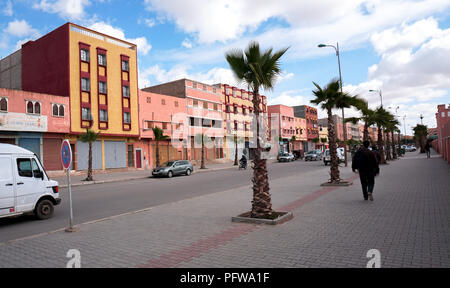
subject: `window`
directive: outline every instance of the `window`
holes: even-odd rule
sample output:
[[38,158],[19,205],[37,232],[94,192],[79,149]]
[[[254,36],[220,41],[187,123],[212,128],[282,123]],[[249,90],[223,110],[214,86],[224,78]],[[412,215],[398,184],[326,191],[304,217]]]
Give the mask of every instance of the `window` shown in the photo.
[[247,131],[248,131],[248,127],[246,126],[248,126],[245,122],[244,126],[244,130]]
[[134,167],[134,163],[133,150],[133,145],[127,145],[128,149],[128,167]]
[[208,109],[208,103],[207,102],[203,102],[203,107],[204,109]]
[[107,83],[102,81],[100,81],[99,84],[99,93],[106,94],[107,94]]
[[441,113],[442,117],[445,117],[445,112],[443,112]]
[[64,117],[65,112],[64,105],[60,104],[53,104],[52,109],[52,115],[56,117]]
[[238,124],[236,121],[234,124],[234,130],[238,130]]
[[162,123],[162,129],[167,130],[168,128],[168,123]]
[[213,107],[214,110],[217,111],[218,111],[218,104],[214,104]]
[[131,116],[129,112],[124,112],[124,123],[126,124],[130,124],[131,122]]
[[26,108],[27,113],[30,114],[35,114],[40,115],[41,113],[41,106],[40,102],[31,101],[27,101]]
[[202,127],[211,127],[211,120],[209,119],[202,119]]
[[203,85],[203,90],[207,91],[205,90],[207,90],[207,86],[205,85]]
[[147,103],[151,103],[151,97],[147,97],[146,101],[147,99]]
[[178,101],[175,101],[174,103],[175,107],[179,107],[179,105]]
[[98,54],[98,64],[101,66],[106,66],[106,55],[104,54]]
[[193,88],[197,88],[197,83],[193,82]]
[[18,173],[20,177],[33,177],[31,162],[31,160],[30,159],[20,158],[18,160],[17,158],[17,163]]
[[194,107],[198,107],[198,100],[193,100],[193,105]]
[[33,173],[35,176],[41,173],[41,171],[38,164],[37,163],[35,159],[32,159],[32,169]]
[[213,88],[213,93],[217,93],[217,89],[215,88]]
[[237,114],[238,112],[238,107],[236,106],[234,106],[234,113]]
[[229,105],[227,105],[226,108],[226,112],[229,112],[227,113],[231,112],[231,109]]
[[84,91],[89,92],[90,90],[90,82],[89,78],[82,78],[81,81],[81,87],[82,91]]
[[242,108],[242,112],[244,116],[245,115],[248,113],[246,113],[246,109],[244,108]]
[[7,98],[0,98],[0,111],[5,112],[9,111],[8,110],[8,103]]
[[232,93],[234,98],[235,96],[236,98],[236,91],[234,89]]
[[103,122],[107,122],[108,120],[108,114],[107,110],[101,109],[100,112],[100,121]]
[[81,61],[88,62],[90,61],[89,51],[85,49],[81,49],[80,51]]
[[125,71],[129,71],[129,62],[125,60],[122,60],[122,70]]
[[92,120],[91,109],[89,108],[82,108],[82,120],[85,121],[90,121]]
[[130,96],[130,90],[129,86],[123,86],[123,97],[129,98]]

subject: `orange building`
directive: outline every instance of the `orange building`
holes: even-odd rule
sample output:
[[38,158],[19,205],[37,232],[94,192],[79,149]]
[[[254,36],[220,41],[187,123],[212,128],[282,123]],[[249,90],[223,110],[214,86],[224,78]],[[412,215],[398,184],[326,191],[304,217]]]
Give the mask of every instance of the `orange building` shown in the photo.
[[88,149],[88,144],[80,141],[80,135],[85,132],[87,128],[100,133],[98,140],[93,144],[93,169],[122,168],[132,165],[134,156],[126,151],[133,151],[133,144],[139,135],[137,66],[136,45],[71,23],[67,23],[36,40],[28,42],[22,45],[22,49],[10,56],[15,56],[17,63],[5,72],[11,75],[21,75],[21,81],[14,82],[15,89],[33,92],[60,95],[69,99],[70,121],[69,139],[74,149],[74,160],[75,168],[79,170],[87,169]]

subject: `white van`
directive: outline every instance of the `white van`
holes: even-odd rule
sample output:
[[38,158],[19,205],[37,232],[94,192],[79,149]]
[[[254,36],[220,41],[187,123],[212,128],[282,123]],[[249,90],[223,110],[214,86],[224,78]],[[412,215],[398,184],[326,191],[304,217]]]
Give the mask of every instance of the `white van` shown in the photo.
[[59,194],[58,182],[49,179],[39,160],[33,152],[14,145],[6,144],[0,144],[0,218],[16,216],[23,214],[34,213],[38,219],[48,219],[53,215],[54,205],[59,205],[61,201]]
[[[338,158],[338,163],[344,163],[345,161],[344,152],[344,148],[337,148],[336,150]],[[328,149],[326,149],[324,156],[323,161],[326,167],[327,164],[328,166],[328,163],[331,163],[330,150]]]

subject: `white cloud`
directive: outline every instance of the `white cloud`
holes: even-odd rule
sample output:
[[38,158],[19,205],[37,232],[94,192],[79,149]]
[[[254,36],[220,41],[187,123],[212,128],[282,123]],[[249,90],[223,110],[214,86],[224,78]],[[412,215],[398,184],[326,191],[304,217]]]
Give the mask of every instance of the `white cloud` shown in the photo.
[[[288,106],[293,106],[304,105],[308,101],[305,99],[309,98],[298,94],[303,91],[297,90],[289,90],[281,93],[279,96],[275,97],[268,98],[268,104],[271,105],[276,105],[280,104]],[[309,105],[311,104],[306,104]]]
[[143,55],[147,55],[150,50],[151,50],[152,46],[147,42],[149,41],[145,38],[147,37],[130,38],[126,38],[124,33],[122,29],[114,27],[106,23],[102,22],[96,22],[88,27],[88,28],[119,39],[136,44],[138,49],[138,52]]
[[12,16],[13,14],[13,6],[11,0],[9,0],[5,2],[5,6],[2,11],[4,15],[8,16]]
[[15,20],[13,21],[8,23],[8,25],[4,32],[15,37],[22,37],[31,36],[35,37],[39,35],[39,31],[35,29],[24,20],[18,21],[20,20]]
[[35,9],[41,10],[48,13],[57,13],[60,17],[70,19],[78,20],[82,19],[85,15],[85,7],[91,4],[89,0],[42,0],[32,6]]
[[144,21],[146,25],[150,28],[151,28],[156,25],[156,21],[153,19],[145,19]]
[[189,39],[185,38],[187,39],[184,39],[181,45],[184,47],[189,49],[192,48],[192,44]]
[[245,88],[236,81],[231,70],[218,67],[213,68],[204,73],[198,72],[190,72],[191,68],[182,65],[178,65],[169,70],[165,70],[158,65],[155,65],[139,71],[139,84],[140,88],[148,87],[149,86],[172,81],[184,78],[192,79],[207,84],[211,84],[224,83],[238,87]]

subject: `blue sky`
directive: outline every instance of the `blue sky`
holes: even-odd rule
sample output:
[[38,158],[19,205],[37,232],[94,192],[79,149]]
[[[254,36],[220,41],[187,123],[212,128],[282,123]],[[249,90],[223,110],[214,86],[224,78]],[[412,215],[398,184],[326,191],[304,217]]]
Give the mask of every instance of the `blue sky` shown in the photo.
[[[283,74],[273,91],[265,91],[270,103],[290,105],[308,104],[312,98],[313,80],[323,86],[332,78],[338,76],[337,58],[332,48],[317,48],[318,43],[340,45],[344,90],[367,99],[372,107],[379,105],[379,95],[367,91],[371,89],[381,89],[385,107],[399,107],[398,116],[406,116],[407,134],[411,133],[410,128],[420,121],[420,114],[424,115],[424,124],[435,128],[435,114],[437,104],[450,104],[450,0],[317,0],[313,1],[285,0],[274,1],[268,0],[140,0],[130,1],[108,0],[0,0],[0,56],[4,57],[20,48],[21,43],[37,38],[69,21],[138,44],[139,78],[140,87],[144,87],[185,77],[212,84],[219,82],[237,85],[224,57],[225,52],[232,48],[245,48],[249,41],[257,40],[263,48],[272,47],[278,49],[290,46],[282,61]],[[347,115],[357,116],[357,111],[348,110]],[[318,116],[326,116],[321,110]]]

